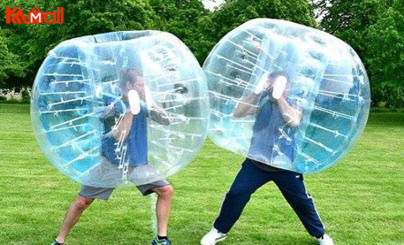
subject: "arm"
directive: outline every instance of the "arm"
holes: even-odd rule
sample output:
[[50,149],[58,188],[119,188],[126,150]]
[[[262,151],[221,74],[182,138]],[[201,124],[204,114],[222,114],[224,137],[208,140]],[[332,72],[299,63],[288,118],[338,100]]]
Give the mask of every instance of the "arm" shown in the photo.
[[131,126],[132,126],[133,116],[134,116],[130,110],[128,110],[124,115],[121,121],[114,127],[113,131],[115,140],[118,141],[123,140],[127,138],[130,132]]
[[294,108],[288,103],[287,98],[289,90],[287,86],[288,82],[287,77],[283,75],[275,77],[270,87],[268,96],[269,96],[271,102],[276,104],[279,106],[280,112],[282,116],[284,121],[286,122],[289,127],[293,128],[298,126],[302,119],[302,111]]
[[253,106],[253,105],[259,96],[259,94],[258,94],[253,93],[246,97],[245,97],[238,102],[234,110],[233,111],[233,116],[238,118],[240,117],[244,117],[248,115],[250,115],[256,112],[257,108],[258,107]]
[[262,93],[264,91],[268,89],[268,74],[266,71],[261,77],[254,89],[254,92],[248,96],[241,99],[237,104],[233,112],[233,116],[237,118],[238,117],[244,117],[248,115],[254,114],[257,111],[258,107],[254,105],[256,101]]
[[125,140],[128,136],[130,132],[134,115],[137,115],[140,111],[140,99],[138,93],[134,90],[129,90],[126,95],[125,97],[128,101],[129,105],[129,108],[125,113],[123,117],[113,129],[113,131],[114,137],[116,141],[120,141]]
[[169,116],[166,111],[157,105],[156,104],[153,100],[150,90],[148,87],[145,87],[145,100],[147,107],[147,108],[150,112],[151,119],[162,125],[169,125],[171,122],[171,120]]
[[302,119],[302,111],[294,108],[288,103],[284,96],[283,95],[280,99],[276,100],[283,118],[287,125],[293,128],[298,126],[300,123]]
[[161,108],[153,103],[153,104],[151,107],[150,113],[151,115],[151,119],[155,121],[160,124],[165,125],[170,125],[171,121],[169,116],[166,111],[165,111]]

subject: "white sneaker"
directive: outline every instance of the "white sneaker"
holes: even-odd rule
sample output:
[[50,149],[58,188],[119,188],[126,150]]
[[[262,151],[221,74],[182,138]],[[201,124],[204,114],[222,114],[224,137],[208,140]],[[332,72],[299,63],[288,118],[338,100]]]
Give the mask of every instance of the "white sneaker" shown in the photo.
[[201,245],[213,245],[220,241],[224,240],[225,239],[227,234],[219,232],[217,229],[213,228],[201,239]]
[[322,238],[318,238],[318,241],[319,245],[334,245],[332,238],[326,234],[324,234]]

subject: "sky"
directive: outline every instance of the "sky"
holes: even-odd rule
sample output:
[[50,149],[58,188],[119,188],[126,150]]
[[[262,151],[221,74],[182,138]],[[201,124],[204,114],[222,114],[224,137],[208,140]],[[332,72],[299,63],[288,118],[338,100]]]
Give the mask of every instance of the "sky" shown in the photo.
[[214,7],[218,6],[224,2],[226,0],[202,0],[203,5],[204,3],[205,8],[209,9],[209,10],[213,11]]

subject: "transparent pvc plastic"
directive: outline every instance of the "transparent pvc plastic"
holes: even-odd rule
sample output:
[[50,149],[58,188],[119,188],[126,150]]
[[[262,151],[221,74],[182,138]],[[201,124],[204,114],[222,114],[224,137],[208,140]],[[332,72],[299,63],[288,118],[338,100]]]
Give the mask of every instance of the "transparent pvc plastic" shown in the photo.
[[204,63],[204,68],[208,81],[211,111],[209,137],[219,146],[270,166],[302,173],[314,173],[324,170],[339,161],[351,148],[363,132],[368,117],[370,104],[370,91],[368,78],[364,66],[355,51],[347,44],[335,37],[319,30],[283,20],[265,19],[256,19],[247,22],[227,34],[213,49]]
[[[127,184],[140,185],[163,179],[178,172],[193,159],[203,144],[207,134],[209,106],[206,79],[202,69],[193,55],[181,41],[171,34],[157,31],[126,31],[86,36],[65,41],[50,51],[37,74],[33,88],[31,104],[31,114],[34,131],[41,149],[56,168],[72,179],[82,184],[99,187],[114,187]],[[129,127],[123,127],[126,116],[132,119]]]

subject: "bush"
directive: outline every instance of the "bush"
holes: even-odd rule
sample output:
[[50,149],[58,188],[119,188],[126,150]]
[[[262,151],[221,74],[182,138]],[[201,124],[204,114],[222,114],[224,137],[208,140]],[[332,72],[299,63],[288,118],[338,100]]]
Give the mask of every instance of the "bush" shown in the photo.
[[28,91],[29,90],[24,89],[26,90],[24,90],[21,92],[22,96],[22,103],[29,103],[30,101],[30,95]]
[[19,104],[22,102],[16,99],[12,98],[11,99],[2,101],[0,101],[0,103],[7,104]]
[[404,87],[398,85],[392,82],[386,82],[384,83],[374,87],[372,90],[372,106],[375,106],[383,108],[400,108],[404,107]]

